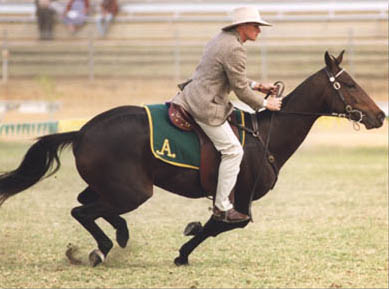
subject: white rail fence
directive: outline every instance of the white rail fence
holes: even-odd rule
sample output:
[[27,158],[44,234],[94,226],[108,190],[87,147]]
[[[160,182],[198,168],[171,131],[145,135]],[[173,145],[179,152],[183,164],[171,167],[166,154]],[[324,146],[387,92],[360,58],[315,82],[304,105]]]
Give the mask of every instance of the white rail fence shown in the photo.
[[[225,3],[219,2],[197,1],[193,3],[150,0],[144,3],[122,1],[121,12],[117,18],[110,38],[103,40],[96,38],[93,28],[95,19],[92,15],[88,20],[90,24],[80,35],[72,39],[61,34],[54,43],[38,43],[32,33],[37,26],[29,24],[36,21],[34,4],[30,2],[0,0],[1,74],[1,83],[6,83],[10,78],[31,77],[44,74],[62,77],[74,74],[73,67],[78,74],[93,80],[97,77],[110,75],[130,77],[171,77],[178,81],[186,78],[199,59],[204,44],[213,33],[211,27],[204,27],[205,23],[213,22],[220,26],[230,21],[229,11],[239,3],[231,1]],[[256,56],[255,66],[259,68],[254,73],[263,79],[268,79],[280,65],[292,67],[301,64],[301,58],[294,57],[286,59],[281,58],[298,53],[309,59],[314,57],[321,60],[324,50],[333,48],[337,52],[346,48],[348,69],[364,77],[369,73],[375,78],[382,79],[387,78],[387,41],[388,1],[328,1],[324,3],[320,1],[287,1],[271,2],[245,1],[244,3],[257,6],[277,28],[271,33],[262,32],[260,42],[250,46],[249,51]],[[199,31],[192,31],[185,27],[191,24]],[[307,73],[303,71],[292,74],[299,77]],[[289,68],[284,68],[285,74],[291,75]],[[277,63],[270,59],[281,59]],[[157,71],[156,66],[165,71]],[[56,1],[63,5],[65,1]],[[360,71],[355,68],[358,64]],[[312,64],[306,66],[311,69]],[[19,29],[14,28],[19,25]]]

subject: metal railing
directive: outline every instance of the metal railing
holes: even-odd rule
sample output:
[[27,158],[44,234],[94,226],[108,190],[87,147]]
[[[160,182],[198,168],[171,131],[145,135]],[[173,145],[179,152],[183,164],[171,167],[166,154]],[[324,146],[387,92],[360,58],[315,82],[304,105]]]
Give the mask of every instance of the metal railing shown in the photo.
[[[206,14],[200,15],[130,15],[122,14],[115,19],[112,32],[104,39],[98,39],[93,32],[95,17],[89,17],[87,26],[75,37],[65,36],[66,32],[60,24],[56,26],[63,29],[55,41],[44,43],[37,41],[37,28],[28,24],[35,21],[35,16],[23,17],[0,17],[1,57],[1,83],[6,83],[9,78],[30,77],[45,75],[56,77],[86,77],[93,81],[96,77],[112,77],[171,78],[178,81],[190,76],[201,55],[203,46],[215,32],[211,27],[220,27],[231,20],[227,15],[210,16]],[[378,12],[361,14],[355,11],[351,14],[289,15],[277,13],[270,14],[265,17],[276,27],[272,33],[267,33],[265,29],[261,35],[260,41],[248,47],[249,54],[254,55],[253,68],[249,73],[261,79],[269,79],[275,76],[293,78],[302,78],[317,65],[321,65],[322,55],[326,49],[347,50],[346,57],[350,71],[365,79],[374,78],[383,83],[387,77],[387,43],[388,39],[387,28],[387,5],[382,6],[383,1],[368,1]],[[285,1],[281,4],[272,4],[273,10],[276,5],[286,7],[291,3]],[[325,11],[326,5],[315,2],[315,6]],[[292,67],[298,67],[301,62],[307,63],[297,71],[292,71]],[[352,8],[363,5],[356,0]],[[231,3],[218,3],[228,8]],[[1,25],[2,20],[13,25]],[[213,7],[203,3],[209,10]],[[146,5],[145,3],[127,5]],[[18,24],[23,29],[16,29]],[[300,27],[293,30],[289,27]],[[169,4],[159,4],[164,7]],[[208,25],[214,22],[218,25]],[[386,10],[386,14],[379,11]],[[313,25],[319,28],[312,29]],[[276,68],[283,66],[282,70]]]

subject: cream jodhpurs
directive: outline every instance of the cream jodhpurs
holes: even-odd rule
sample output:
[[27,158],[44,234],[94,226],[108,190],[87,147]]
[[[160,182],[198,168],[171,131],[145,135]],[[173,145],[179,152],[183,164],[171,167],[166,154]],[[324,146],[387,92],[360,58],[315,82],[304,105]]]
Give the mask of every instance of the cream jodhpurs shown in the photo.
[[235,185],[240,168],[240,164],[243,157],[243,148],[235,134],[227,121],[219,126],[210,126],[196,120],[196,121],[213,143],[218,151],[221,153],[221,161],[218,173],[218,180],[215,201],[215,206],[222,211],[227,211],[233,207],[228,197]]

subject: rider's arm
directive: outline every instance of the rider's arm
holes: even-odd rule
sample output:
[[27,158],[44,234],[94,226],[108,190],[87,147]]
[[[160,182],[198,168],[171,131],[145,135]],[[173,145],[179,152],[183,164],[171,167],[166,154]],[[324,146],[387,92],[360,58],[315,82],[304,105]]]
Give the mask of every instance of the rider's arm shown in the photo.
[[263,93],[272,93],[272,94],[276,92],[276,86],[270,83],[259,83],[255,81],[251,81],[250,84],[251,89],[259,91]]
[[263,107],[263,102],[264,98],[256,93],[250,86],[251,81],[246,77],[246,54],[244,49],[240,44],[233,47],[229,47],[223,56],[223,64],[224,70],[228,79],[229,86],[240,100],[250,106],[253,110],[257,110]]

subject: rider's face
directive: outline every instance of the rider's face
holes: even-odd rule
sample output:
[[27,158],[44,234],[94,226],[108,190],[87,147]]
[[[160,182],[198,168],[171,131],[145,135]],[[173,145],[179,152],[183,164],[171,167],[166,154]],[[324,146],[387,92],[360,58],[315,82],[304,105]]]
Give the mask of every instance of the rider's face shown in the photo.
[[258,35],[261,31],[259,25],[254,23],[249,23],[245,25],[245,31],[246,39],[248,40],[255,41]]

